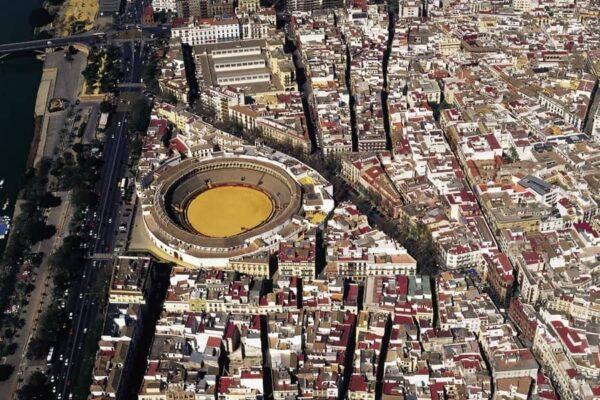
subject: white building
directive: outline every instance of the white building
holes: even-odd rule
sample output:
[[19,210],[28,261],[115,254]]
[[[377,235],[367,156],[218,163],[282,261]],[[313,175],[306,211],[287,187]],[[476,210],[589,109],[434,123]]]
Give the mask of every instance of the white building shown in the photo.
[[598,108],[596,112],[593,120],[592,131],[592,136],[596,141],[600,142],[600,108]]
[[193,46],[197,45],[230,41],[236,40],[240,39],[240,26],[237,19],[201,19],[184,26],[176,27],[172,28],[172,36],[175,38],[181,38],[182,42]]
[[534,9],[538,6],[538,1],[536,0],[513,0],[512,3],[513,9],[516,11],[524,12],[528,12]]
[[402,18],[419,18],[421,15],[421,5],[419,1],[411,0],[399,0],[399,16]]
[[152,0],[152,5],[154,12],[159,11],[176,12],[176,0]]

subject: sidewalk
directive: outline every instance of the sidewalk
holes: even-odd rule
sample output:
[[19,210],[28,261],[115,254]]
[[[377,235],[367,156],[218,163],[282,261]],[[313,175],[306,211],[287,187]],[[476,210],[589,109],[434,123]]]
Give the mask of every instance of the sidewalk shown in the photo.
[[[16,334],[20,336],[15,341],[19,346],[14,354],[7,357],[7,363],[15,366],[15,371],[8,380],[0,383],[0,393],[13,393],[13,399],[16,391],[31,373],[30,362],[26,357],[28,344],[36,334],[38,318],[44,308],[46,299],[50,298],[51,288],[49,257],[60,244],[68,232],[68,228],[71,217],[70,211],[71,207],[68,193],[56,193],[62,200],[61,205],[51,210],[48,216],[48,223],[56,226],[57,232],[55,236],[36,245],[33,251],[45,253],[43,261],[36,271],[35,286],[29,297],[29,303],[25,309],[26,311],[23,317],[25,324]],[[37,363],[39,368],[39,361]]]

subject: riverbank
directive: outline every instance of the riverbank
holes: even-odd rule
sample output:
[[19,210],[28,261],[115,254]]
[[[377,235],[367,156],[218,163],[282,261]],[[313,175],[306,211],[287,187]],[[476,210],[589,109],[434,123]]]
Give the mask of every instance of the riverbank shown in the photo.
[[[25,170],[29,171],[36,166],[41,159],[40,155],[43,151],[45,143],[47,127],[45,116],[51,88],[53,91],[53,84],[44,79],[44,74],[46,70],[45,68],[38,88],[34,106],[33,132],[25,165]],[[3,274],[7,277],[9,282],[5,289],[11,290],[14,283],[14,275],[19,267],[18,265],[12,265],[15,259],[22,258],[11,254],[4,254],[5,250],[23,247],[17,241],[17,237],[22,234],[21,229],[20,218],[23,206],[27,202],[25,194],[25,188],[23,184],[17,189],[14,199],[14,206],[12,210],[12,221],[13,225],[6,239],[2,254],[2,262]],[[13,296],[13,293],[8,293],[9,296]],[[54,79],[56,76],[56,71],[54,71]],[[19,181],[23,182],[23,178]]]
[[49,102],[54,91],[58,72],[57,68],[47,68],[46,60],[44,60],[44,66],[40,85],[37,94],[34,114],[36,122],[34,131],[34,135],[31,146],[27,166],[28,168],[35,167],[42,159],[46,141],[49,124],[49,118],[47,108]]
[[[48,126],[47,109],[47,105],[50,99],[49,96],[54,90],[54,85],[57,74],[56,68],[44,68],[43,69],[42,77],[39,84],[34,107],[34,121],[33,132],[26,163],[25,162],[26,171],[36,167],[42,158],[46,141]],[[23,202],[23,188],[19,188],[15,199],[12,217],[13,222],[17,220],[21,213],[21,206]],[[14,240],[14,235],[15,229],[10,231],[6,241],[6,247],[10,246],[12,240]],[[46,60],[44,60],[44,67],[46,64]]]
[[38,148],[41,135],[43,121],[43,117],[35,117],[34,124],[34,131],[30,149],[27,159],[26,166],[27,170],[28,169],[33,167]]
[[[4,185],[0,192],[0,204],[9,203],[9,207],[0,213],[4,215],[14,215],[16,200],[23,185],[25,172],[34,134],[35,120],[32,112],[35,102],[36,93],[40,80],[42,65],[32,54],[19,54],[3,58],[0,62],[0,85],[3,89],[5,95],[0,97],[0,125],[6,129],[0,129],[0,139],[4,150],[3,155],[0,159],[0,179],[4,180]],[[17,2],[8,2],[2,15],[5,17],[0,24],[0,43],[7,43],[25,41],[33,39],[34,33],[28,22],[30,12],[42,5],[42,0],[24,0]],[[0,242],[0,259],[3,255],[5,247],[8,242],[7,238]]]
[[[51,99],[56,97],[68,99],[72,107],[80,93],[82,80],[81,73],[86,62],[87,54],[83,53],[76,55],[72,61],[65,61],[60,51],[46,54],[43,63],[43,69],[34,104],[33,130],[25,164],[26,171],[34,168],[38,168],[42,160],[53,156],[57,147],[61,142],[61,130],[67,126],[70,112],[66,110],[52,113],[48,111],[48,105]],[[12,211],[12,222],[16,221],[21,214],[19,204],[23,203],[23,187],[19,187],[14,198],[14,207]],[[16,230],[14,229],[9,232],[6,242],[6,248],[10,245]]]
[[[10,311],[4,315],[2,330],[5,334],[0,341],[11,346],[11,350],[6,352],[4,362],[14,368],[14,373],[5,381],[0,383],[0,391],[13,398],[18,389],[39,366],[41,361],[36,359],[29,360],[27,355],[32,339],[36,337],[40,317],[49,306],[53,286],[50,267],[50,257],[62,243],[64,238],[69,232],[69,225],[72,217],[70,196],[67,191],[56,192],[61,187],[50,173],[52,161],[69,150],[72,143],[79,140],[76,135],[86,114],[82,110],[93,106],[79,104],[78,100],[83,79],[81,73],[86,64],[87,52],[80,52],[67,59],[64,51],[52,51],[45,54],[43,73],[37,92],[34,110],[34,130],[27,160],[28,172],[24,187],[20,190],[13,214],[14,229],[10,232],[6,252],[3,256],[4,281],[2,302]],[[66,105],[65,110],[49,112],[48,105],[53,98],[65,99]],[[48,192],[59,198],[58,205],[42,205]]]

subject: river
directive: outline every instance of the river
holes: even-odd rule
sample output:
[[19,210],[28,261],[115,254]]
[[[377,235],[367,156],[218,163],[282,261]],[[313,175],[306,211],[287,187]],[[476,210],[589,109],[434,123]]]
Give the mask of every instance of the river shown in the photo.
[[[33,134],[34,124],[34,108],[37,91],[41,76],[42,68],[42,62],[38,61],[33,55],[15,55],[0,61],[0,180],[5,179],[4,187],[0,191],[0,214],[12,214],[15,198],[22,185],[25,168]],[[4,5],[0,26],[0,43],[30,40],[33,36],[33,31],[28,22],[30,11],[42,4],[42,0],[0,0]],[[10,199],[10,208],[5,211],[1,210],[7,198]],[[6,240],[0,242],[0,254],[3,252]]]

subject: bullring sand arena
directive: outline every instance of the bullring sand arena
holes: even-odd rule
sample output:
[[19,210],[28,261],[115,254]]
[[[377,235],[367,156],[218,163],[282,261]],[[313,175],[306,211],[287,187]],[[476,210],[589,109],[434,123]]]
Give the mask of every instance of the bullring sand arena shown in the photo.
[[237,185],[222,185],[203,191],[190,201],[186,210],[186,217],[191,227],[199,233],[209,237],[224,238],[236,235],[257,227],[269,219],[273,211],[273,205],[269,196],[262,191],[252,187]]

